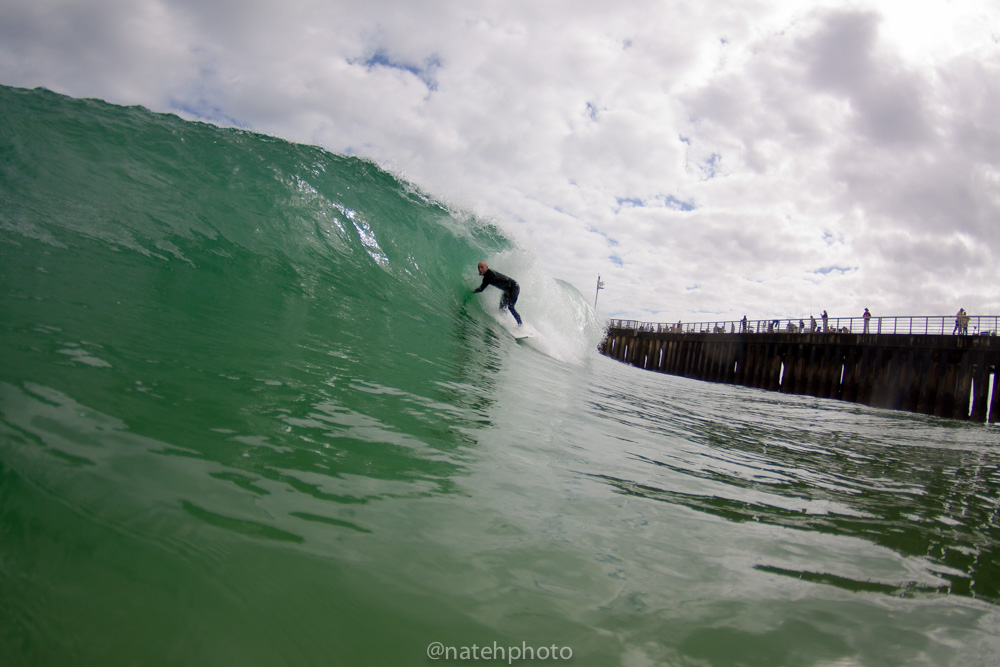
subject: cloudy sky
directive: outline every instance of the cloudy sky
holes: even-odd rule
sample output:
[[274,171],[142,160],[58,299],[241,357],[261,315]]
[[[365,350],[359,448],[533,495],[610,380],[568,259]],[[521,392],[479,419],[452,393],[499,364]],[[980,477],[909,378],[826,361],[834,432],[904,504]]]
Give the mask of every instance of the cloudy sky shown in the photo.
[[652,321],[708,321],[743,317],[858,316],[867,305],[878,316],[1000,312],[996,261],[1000,254],[1000,6],[996,0],[811,2],[804,0],[448,0],[4,0],[0,5],[0,84],[50,89],[260,131],[339,152],[370,157],[441,199],[497,222],[544,263],[549,275],[569,281],[592,298],[598,273],[605,282],[598,309],[606,315]]

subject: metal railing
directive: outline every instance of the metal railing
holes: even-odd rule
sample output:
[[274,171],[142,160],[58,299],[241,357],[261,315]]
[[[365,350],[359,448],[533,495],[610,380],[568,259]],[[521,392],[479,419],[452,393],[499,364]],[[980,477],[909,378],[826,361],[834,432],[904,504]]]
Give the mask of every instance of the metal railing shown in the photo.
[[635,320],[609,319],[609,327],[635,331],[647,331],[661,333],[839,333],[902,335],[918,334],[931,335],[997,335],[1000,330],[1000,316],[965,316],[961,321],[955,315],[947,316],[907,316],[871,317],[867,324],[863,317],[815,319],[796,318],[685,323],[679,322],[675,324],[646,322]]

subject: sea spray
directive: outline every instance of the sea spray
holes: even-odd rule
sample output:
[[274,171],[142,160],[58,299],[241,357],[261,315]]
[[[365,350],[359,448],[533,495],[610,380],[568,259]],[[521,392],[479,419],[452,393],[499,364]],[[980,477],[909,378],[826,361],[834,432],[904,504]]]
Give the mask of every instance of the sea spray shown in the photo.
[[[531,347],[561,361],[569,363],[583,363],[593,355],[601,341],[604,331],[604,325],[579,291],[567,282],[554,278],[545,272],[533,254],[519,249],[511,249],[486,258],[488,265],[518,281],[521,289],[516,308],[521,315],[527,332],[531,333]],[[504,327],[513,330],[515,321],[508,311],[499,309],[501,290],[488,289],[480,296],[480,303]],[[477,274],[469,281],[475,281],[477,288],[481,280]]]

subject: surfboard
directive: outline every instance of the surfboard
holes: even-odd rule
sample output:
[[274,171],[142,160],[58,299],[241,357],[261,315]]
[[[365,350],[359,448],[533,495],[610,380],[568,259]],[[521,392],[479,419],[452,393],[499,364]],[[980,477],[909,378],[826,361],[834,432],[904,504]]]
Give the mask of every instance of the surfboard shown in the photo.
[[534,332],[526,326],[518,327],[509,327],[505,325],[504,329],[514,337],[519,342],[534,337]]

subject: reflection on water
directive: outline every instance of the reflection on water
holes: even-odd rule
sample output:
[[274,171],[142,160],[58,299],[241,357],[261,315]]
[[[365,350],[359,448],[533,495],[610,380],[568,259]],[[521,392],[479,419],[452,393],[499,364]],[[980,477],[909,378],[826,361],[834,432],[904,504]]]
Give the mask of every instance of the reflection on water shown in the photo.
[[[452,492],[450,477],[462,469],[459,463],[429,447],[413,434],[404,434],[373,419],[327,402],[312,407],[303,418],[287,416],[283,438],[240,435],[224,429],[208,442],[174,444],[136,434],[122,420],[91,409],[56,390],[29,383],[22,389],[0,382],[0,411],[6,460],[35,483],[67,496],[66,500],[92,513],[115,515],[166,502],[202,522],[246,536],[297,543],[304,542],[295,523],[303,521],[365,533],[370,530],[341,515],[341,509],[382,499],[402,499]],[[74,467],[84,474],[67,476]],[[45,462],[51,456],[63,465]]]
[[1000,504],[1000,456],[995,448],[996,429],[918,416],[899,416],[832,401],[769,396],[760,391],[719,386],[660,376],[643,389],[626,392],[612,386],[590,404],[590,409],[627,427],[620,435],[630,464],[618,474],[592,474],[623,494],[679,505],[737,522],[758,522],[797,530],[863,539],[904,556],[926,559],[926,572],[938,582],[856,580],[839,574],[758,564],[758,569],[858,591],[905,595],[933,592],[948,593],[1000,602],[1000,534],[996,518]]

